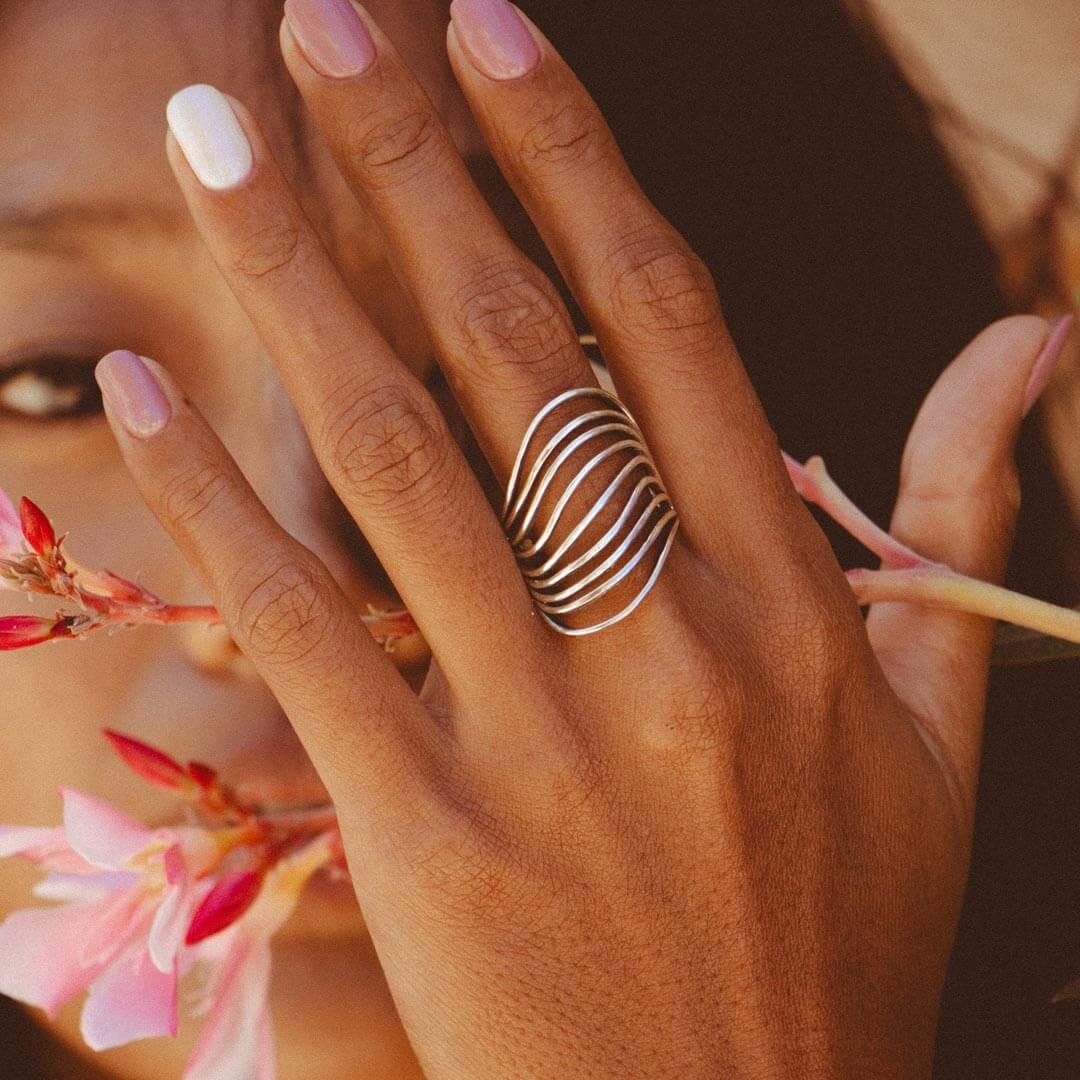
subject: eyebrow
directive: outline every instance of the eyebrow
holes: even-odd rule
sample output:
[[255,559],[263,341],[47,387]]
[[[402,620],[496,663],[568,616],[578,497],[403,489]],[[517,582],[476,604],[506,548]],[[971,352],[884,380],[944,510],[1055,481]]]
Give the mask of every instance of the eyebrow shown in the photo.
[[129,233],[146,232],[161,235],[177,235],[189,221],[186,214],[162,204],[133,202],[121,200],[90,200],[52,203],[41,207],[0,207],[0,249],[41,252],[72,258],[84,253],[94,233],[123,231]]

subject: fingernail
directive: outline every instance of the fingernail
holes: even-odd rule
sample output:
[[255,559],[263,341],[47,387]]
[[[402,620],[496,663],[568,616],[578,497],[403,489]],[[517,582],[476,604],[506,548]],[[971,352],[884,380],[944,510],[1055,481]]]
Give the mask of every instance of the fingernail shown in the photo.
[[540,51],[535,40],[514,6],[506,0],[453,0],[450,7],[451,17],[461,43],[474,66],[483,74],[497,80],[517,78],[531,71],[539,63]]
[[224,190],[238,185],[249,175],[253,162],[251,147],[228,99],[214,87],[197,83],[178,92],[170,99],[166,109],[169,128],[179,144],[190,166],[202,185],[210,190]]
[[286,0],[284,11],[290,29],[309,64],[322,75],[333,78],[342,78],[360,75],[376,59],[376,48],[361,18],[349,0]]
[[110,353],[100,360],[95,370],[95,377],[108,408],[129,434],[136,438],[145,439],[158,434],[171,418],[171,407],[156,378],[140,357],[128,350],[119,350]]
[[1074,322],[1074,316],[1068,315],[1054,323],[1046,342],[1033,365],[1025,391],[1023,402],[1023,415],[1026,416],[1039,398],[1052,376]]

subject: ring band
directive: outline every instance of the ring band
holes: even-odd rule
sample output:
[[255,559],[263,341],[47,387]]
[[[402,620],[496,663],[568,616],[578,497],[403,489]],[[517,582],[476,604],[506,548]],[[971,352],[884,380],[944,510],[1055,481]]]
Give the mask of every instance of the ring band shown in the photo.
[[[673,544],[679,521],[636,421],[615,394],[597,387],[571,389],[553,398],[535,416],[524,434],[507,487],[502,513],[503,525],[539,613],[552,628],[567,636],[585,636],[610,626],[631,615],[655,585]],[[600,600],[625,580],[659,544],[659,552],[647,580],[626,604],[613,615],[587,626],[570,626],[563,618]],[[598,466],[622,452],[627,458],[590,508],[561,541],[553,542],[554,533],[573,495]],[[587,397],[600,399],[602,407],[578,414],[561,426],[536,453],[525,476],[525,466],[542,422],[569,401]],[[571,549],[605,508],[619,501],[624,501],[615,521],[583,553],[571,554]],[[600,447],[584,463],[565,468],[577,451],[598,439]],[[546,519],[542,519],[541,502],[559,493]]]

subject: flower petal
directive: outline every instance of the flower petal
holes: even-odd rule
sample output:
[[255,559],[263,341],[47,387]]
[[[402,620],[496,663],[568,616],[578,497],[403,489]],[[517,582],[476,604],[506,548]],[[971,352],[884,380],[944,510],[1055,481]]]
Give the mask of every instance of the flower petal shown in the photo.
[[129,889],[139,881],[139,875],[122,871],[105,871],[96,873],[73,873],[55,872],[50,874],[35,885],[33,889],[34,896],[44,899],[67,902],[88,901],[102,899],[109,893]]
[[26,551],[19,515],[9,496],[0,488],[0,554],[19,554]]
[[78,951],[79,958],[84,965],[90,966],[110,963],[135,935],[145,928],[149,920],[149,912],[145,893],[139,887],[109,894],[100,904],[98,918],[80,940]]
[[154,964],[145,946],[141,942],[126,950],[92,985],[82,1013],[81,1032],[88,1046],[95,1051],[102,1051],[142,1038],[177,1034],[177,977],[175,967],[163,974]]
[[86,988],[111,958],[99,956],[89,964],[82,957],[84,942],[96,933],[112,901],[111,897],[100,902],[14,912],[0,926],[0,993],[45,1010],[51,1018],[64,1003]]
[[246,935],[237,935],[226,957],[219,979],[215,981],[216,994],[192,1056],[184,1073],[184,1080],[222,1080],[227,1077],[248,1080],[273,1080],[275,1069],[268,1006],[271,959],[269,941],[262,939],[252,939]]
[[107,803],[73,789],[61,788],[64,801],[64,828],[70,846],[91,864],[111,869],[123,869],[132,858],[147,847],[153,837],[152,830]]
[[68,847],[62,827],[34,827],[0,826],[0,858],[16,855],[22,855],[35,850],[49,850],[53,845]]
[[334,853],[334,837],[324,832],[272,868],[266,876],[266,881],[254,904],[244,917],[243,926],[246,932],[268,939],[279,930],[291,916],[309,879],[327,866]]
[[171,970],[182,947],[194,913],[214,885],[212,878],[199,882],[184,881],[170,887],[166,892],[151,926],[148,945],[151,957],[158,969],[164,972]]
[[98,868],[93,866],[72,850],[62,827],[49,828],[0,826],[0,857],[17,855],[31,862],[59,872],[72,873],[98,873]]

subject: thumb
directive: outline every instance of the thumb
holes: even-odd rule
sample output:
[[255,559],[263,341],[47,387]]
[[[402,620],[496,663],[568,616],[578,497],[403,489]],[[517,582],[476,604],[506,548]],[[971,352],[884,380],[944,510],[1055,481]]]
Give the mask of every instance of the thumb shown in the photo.
[[[1049,377],[1071,326],[1071,316],[1052,325],[1034,316],[1019,316],[1000,320],[979,334],[940,376],[922,405],[904,449],[899,493],[890,528],[893,535],[924,556],[972,577],[999,583],[1006,566],[1020,500],[1019,484],[1013,453],[1021,421]],[[875,603],[866,618],[870,641],[893,688],[940,746],[967,792],[974,794],[994,622],[986,617],[903,603]]]

